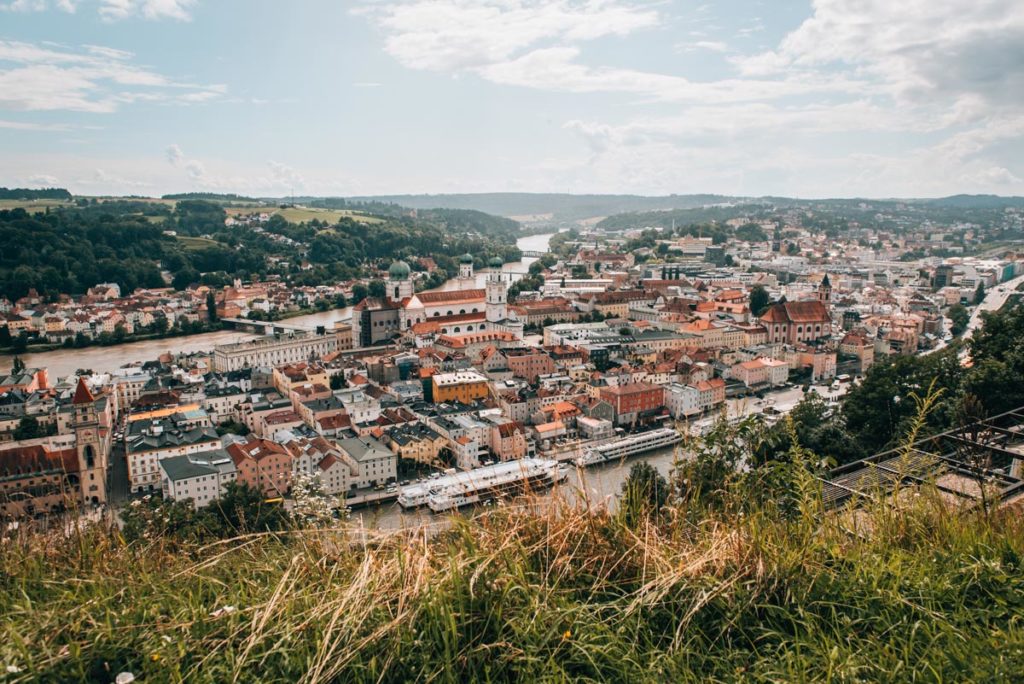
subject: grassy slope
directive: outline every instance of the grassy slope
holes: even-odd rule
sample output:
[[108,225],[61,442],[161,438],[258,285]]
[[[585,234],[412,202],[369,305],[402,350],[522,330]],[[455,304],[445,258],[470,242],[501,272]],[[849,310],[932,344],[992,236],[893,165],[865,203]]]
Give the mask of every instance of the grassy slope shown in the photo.
[[[356,681],[533,681],[542,680],[641,681],[749,680],[800,681],[1010,681],[1024,671],[1024,568],[1024,527],[1017,511],[991,519],[953,516],[922,498],[913,511],[874,514],[872,539],[852,537],[831,523],[769,521],[761,517],[673,519],[632,530],[606,514],[566,509],[541,513],[501,508],[486,517],[460,523],[431,541],[393,537],[350,546],[343,531],[302,533],[285,542],[266,537],[242,538],[208,548],[176,547],[160,540],[136,548],[96,530],[64,542],[37,536],[6,543],[0,552],[0,664],[23,668],[13,680],[108,681],[122,669],[148,681]],[[238,609],[216,617],[214,611],[227,605]]]

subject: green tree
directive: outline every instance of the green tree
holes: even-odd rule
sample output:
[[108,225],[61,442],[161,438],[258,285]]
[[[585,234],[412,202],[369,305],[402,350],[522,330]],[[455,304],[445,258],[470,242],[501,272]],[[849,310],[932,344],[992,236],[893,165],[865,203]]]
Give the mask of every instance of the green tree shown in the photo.
[[12,364],[12,373],[17,374],[22,373],[26,367],[24,361],[20,357],[16,355],[13,359]]
[[45,432],[38,422],[36,418],[29,416],[21,418],[13,433],[14,440],[23,440],[32,439],[45,436]]
[[216,303],[216,298],[212,289],[207,292],[206,299],[206,303],[208,319],[210,323],[215,323],[218,321],[218,317]]
[[751,312],[754,316],[761,316],[769,307],[771,301],[768,292],[762,285],[758,284],[753,287],[750,294],[749,304]]
[[668,482],[655,468],[645,461],[633,463],[627,478],[621,486],[623,496],[620,502],[620,513],[628,525],[634,526],[643,519],[660,512],[667,502],[670,490]]
[[9,326],[8,325],[0,326],[0,347],[6,347],[10,346],[12,342],[12,338]]
[[966,307],[958,303],[951,306],[948,311],[947,314],[951,321],[951,331],[953,335],[959,336],[966,330],[970,319],[970,315]]
[[979,305],[985,300],[986,294],[984,283],[979,282],[974,294],[973,301],[973,305]]

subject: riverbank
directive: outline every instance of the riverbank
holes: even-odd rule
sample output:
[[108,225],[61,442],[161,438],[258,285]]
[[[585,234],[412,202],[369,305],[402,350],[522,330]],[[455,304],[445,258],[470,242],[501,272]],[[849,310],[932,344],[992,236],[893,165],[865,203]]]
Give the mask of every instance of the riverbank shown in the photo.
[[[176,354],[209,351],[216,345],[232,343],[255,339],[258,335],[230,330],[220,330],[204,333],[128,341],[117,345],[68,348],[59,345],[46,351],[34,348],[18,356],[28,367],[48,367],[51,380],[65,377],[81,369],[89,369],[98,372],[111,372],[126,364],[152,360],[164,353]],[[319,325],[331,330],[335,322],[351,319],[352,307],[322,311],[311,309],[308,313],[295,312],[283,320],[314,330]],[[526,251],[545,251],[553,232],[523,236],[516,242],[520,249]],[[505,264],[502,269],[514,279],[525,273],[534,258],[525,258],[520,261]],[[456,278],[452,278],[435,290],[458,289],[463,284]],[[0,368],[10,368],[14,355],[0,353]],[[487,271],[476,273],[476,287],[483,287]]]

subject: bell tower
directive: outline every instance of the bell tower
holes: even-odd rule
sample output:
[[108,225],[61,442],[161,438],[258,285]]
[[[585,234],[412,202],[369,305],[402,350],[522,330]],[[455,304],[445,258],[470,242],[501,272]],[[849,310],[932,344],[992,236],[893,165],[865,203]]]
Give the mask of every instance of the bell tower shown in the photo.
[[[486,320],[488,324],[495,323],[507,319],[507,284],[501,271],[502,263],[500,259],[495,258],[490,261],[490,271],[487,276],[485,291],[485,302]],[[488,329],[492,329],[489,325]]]
[[80,484],[83,503],[106,504],[108,494],[107,489],[108,454],[100,437],[100,425],[96,407],[96,398],[89,389],[84,378],[80,378],[72,400],[73,416],[71,426],[74,430],[79,469]]
[[818,291],[818,300],[827,307],[830,307],[832,302],[832,287],[827,273],[826,273],[819,284]]

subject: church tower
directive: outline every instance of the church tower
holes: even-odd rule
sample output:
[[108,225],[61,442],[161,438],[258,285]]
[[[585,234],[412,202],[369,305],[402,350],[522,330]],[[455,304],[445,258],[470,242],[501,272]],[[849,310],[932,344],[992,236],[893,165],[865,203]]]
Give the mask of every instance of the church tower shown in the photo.
[[72,400],[73,415],[71,425],[74,431],[78,459],[80,482],[83,504],[106,504],[107,496],[108,453],[100,436],[100,425],[96,405],[97,400],[89,389],[84,378],[80,378]]
[[468,253],[459,258],[459,279],[468,283],[468,287],[472,287],[474,278],[474,259],[472,255]]
[[411,275],[411,269],[407,263],[401,260],[397,260],[389,267],[388,278],[386,285],[386,296],[396,302],[401,302],[405,297],[410,297],[414,294],[414,290]]
[[832,302],[832,289],[829,278],[826,272],[819,285],[818,290],[818,300],[827,307],[830,307]]
[[[502,262],[499,258],[495,258],[490,261],[490,272],[488,273],[485,291],[485,300],[486,320],[488,324],[495,323],[507,319],[507,283],[501,270]],[[489,325],[488,329],[492,329]]]

